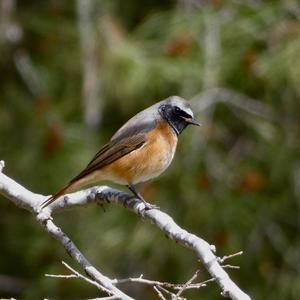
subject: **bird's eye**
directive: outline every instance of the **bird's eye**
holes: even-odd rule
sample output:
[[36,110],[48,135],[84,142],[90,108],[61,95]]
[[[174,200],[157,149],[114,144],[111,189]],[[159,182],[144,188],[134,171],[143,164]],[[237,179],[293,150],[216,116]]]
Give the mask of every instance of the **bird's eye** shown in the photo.
[[175,106],[174,111],[176,114],[179,114],[181,110],[180,109],[179,107]]

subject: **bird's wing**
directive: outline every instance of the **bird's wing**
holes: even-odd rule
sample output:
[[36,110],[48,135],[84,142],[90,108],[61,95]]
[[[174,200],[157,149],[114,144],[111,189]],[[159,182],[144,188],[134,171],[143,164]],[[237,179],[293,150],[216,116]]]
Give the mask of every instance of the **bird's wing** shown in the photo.
[[141,126],[132,128],[130,127],[121,134],[116,137],[111,139],[109,143],[105,144],[98,152],[83,171],[70,181],[70,183],[73,183],[96,170],[100,169],[105,166],[111,163],[135,150],[143,146],[147,139],[147,132],[148,132],[157,125],[154,122],[150,124],[146,123]]
[[69,182],[69,183],[43,202],[40,207],[44,208],[61,196],[68,192],[71,187],[80,179],[105,166],[120,158],[129,153],[141,147],[146,141],[146,133],[138,134],[131,137],[121,140],[111,141],[102,147],[101,149],[90,162],[85,169]]
[[[109,143],[105,144],[89,163],[85,169],[74,178],[65,186],[42,203],[41,206],[43,208],[47,206],[61,196],[69,191],[69,188],[73,186],[76,182],[85,176],[90,174],[94,171],[99,169],[111,163],[135,150],[140,148],[146,143],[147,139],[147,133],[156,126],[156,120],[152,119],[151,122],[142,119],[141,122],[132,122],[131,120],[137,119],[136,117],[128,121],[125,125],[120,128],[112,138]],[[137,127],[136,123],[140,123]]]

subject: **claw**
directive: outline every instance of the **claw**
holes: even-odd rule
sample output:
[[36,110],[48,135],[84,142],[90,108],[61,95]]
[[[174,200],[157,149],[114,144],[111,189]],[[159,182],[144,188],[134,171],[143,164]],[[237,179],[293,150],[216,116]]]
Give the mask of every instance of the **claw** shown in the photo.
[[132,191],[134,195],[144,203],[145,207],[144,209],[146,210],[157,209],[161,209],[158,206],[150,204],[151,203],[146,202],[140,193],[136,190],[134,185],[130,185],[130,184],[126,186]]
[[145,206],[144,210],[149,210],[156,209],[160,210],[160,207],[156,205],[151,204],[145,201],[144,201],[141,199]]

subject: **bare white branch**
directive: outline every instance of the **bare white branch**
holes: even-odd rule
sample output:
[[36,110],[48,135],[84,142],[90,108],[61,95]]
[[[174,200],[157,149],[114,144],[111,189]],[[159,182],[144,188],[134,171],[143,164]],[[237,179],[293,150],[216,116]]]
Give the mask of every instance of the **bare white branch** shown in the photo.
[[155,285],[154,288],[154,289],[157,293],[160,299],[165,300],[167,300],[161,292]]
[[162,295],[162,291],[163,292],[168,295],[170,295],[171,299],[174,300],[184,300],[180,297],[177,297],[176,294],[175,294],[162,286],[156,286],[157,290],[159,290],[161,293]]
[[199,283],[193,283],[191,282],[195,280],[194,275],[193,276],[187,283],[181,284],[172,283],[146,279],[141,275],[140,277],[136,278],[117,279],[113,279],[112,282],[113,283],[117,285],[119,284],[130,283],[136,283],[143,284],[155,287],[161,286],[162,287],[179,291],[183,289],[183,290],[190,289],[198,289],[207,285],[205,284],[207,283],[214,280],[210,279]]
[[18,206],[30,211],[34,214],[38,222],[45,228],[48,233],[61,243],[67,252],[82,268],[94,281],[98,283],[102,290],[102,291],[106,292],[111,296],[116,296],[120,299],[132,300],[133,299],[114,286],[109,278],[105,276],[94,267],[90,263],[71,240],[53,221],[52,217],[50,215],[49,210],[40,211],[39,206],[47,197],[42,195],[35,194],[29,191],[4,174],[0,172],[0,194],[1,194],[12,201]]
[[78,278],[78,276],[74,274],[67,275],[57,274],[45,274],[45,277],[54,278],[58,278],[69,279]]
[[186,289],[188,286],[192,284],[192,283],[197,277],[199,273],[198,269],[189,280],[183,285],[181,289],[179,289],[178,294],[177,292],[176,296],[180,296]]
[[[78,278],[82,279],[87,282],[95,286],[100,290],[105,291],[109,293],[109,291],[105,288],[99,284],[94,280],[89,279],[88,277],[84,276],[78,272],[66,263],[67,262],[62,261],[62,264],[73,273],[72,275]],[[69,276],[71,276],[70,274]]]
[[225,269],[240,269],[240,266],[228,264],[224,265],[220,265]]
[[[40,209],[40,204],[48,197],[32,193],[4,174],[0,172],[0,193],[12,201],[17,205],[32,212],[41,225],[45,228],[47,232],[60,242],[73,259],[82,267],[86,274],[90,277],[108,292],[110,296],[116,296],[122,299],[133,299],[114,286],[116,282],[105,276],[89,263],[89,262],[69,238],[52,220],[51,213],[75,206],[87,205],[89,203],[96,202],[100,204],[113,203],[121,205],[157,226],[167,236],[178,244],[190,249],[195,253],[197,257],[204,265],[211,276],[221,289],[221,294],[232,299],[245,300],[251,299],[231,279],[222,267],[217,257],[213,252],[216,249],[210,245],[204,240],[194,234],[190,233],[178,226],[170,216],[163,212],[157,209],[145,210],[145,205],[139,200],[126,193],[104,186],[91,188],[61,197],[61,199],[53,203],[43,210]],[[161,286],[157,286],[161,292],[172,293]]]
[[218,258],[218,260],[221,264],[222,263],[226,260],[230,259],[237,256],[241,256],[243,253],[243,251],[239,251],[239,252],[229,255],[223,256],[222,258]]

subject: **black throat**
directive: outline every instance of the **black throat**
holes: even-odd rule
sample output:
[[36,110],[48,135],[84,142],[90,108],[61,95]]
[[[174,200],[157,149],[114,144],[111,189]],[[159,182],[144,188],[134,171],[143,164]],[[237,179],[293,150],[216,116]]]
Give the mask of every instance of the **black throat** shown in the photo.
[[163,105],[159,110],[160,113],[163,119],[166,120],[177,136],[187,127],[188,123],[181,117],[175,114],[174,113],[171,106],[169,108],[168,105]]

